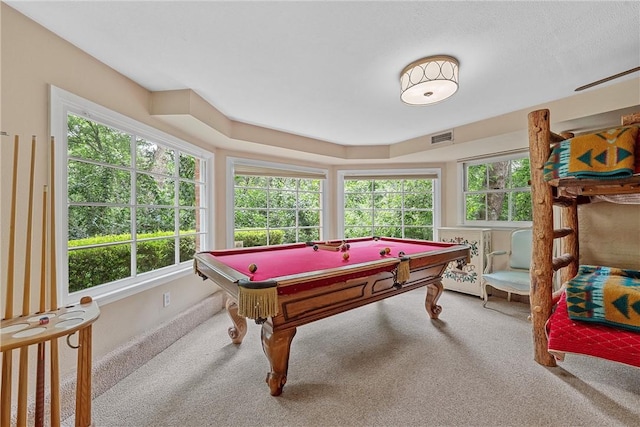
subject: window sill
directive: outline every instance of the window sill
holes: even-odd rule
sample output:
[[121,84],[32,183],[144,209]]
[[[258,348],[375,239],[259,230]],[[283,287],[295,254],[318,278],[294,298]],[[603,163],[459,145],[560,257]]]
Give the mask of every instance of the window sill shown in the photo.
[[68,297],[67,305],[75,303],[83,296],[89,296],[101,306],[104,306],[139,293],[181,278],[193,274],[193,267],[189,265],[184,266],[184,267],[161,276],[150,278],[146,280],[131,284],[122,288],[107,290],[100,292],[96,289],[95,290],[89,289],[85,292],[79,292]]

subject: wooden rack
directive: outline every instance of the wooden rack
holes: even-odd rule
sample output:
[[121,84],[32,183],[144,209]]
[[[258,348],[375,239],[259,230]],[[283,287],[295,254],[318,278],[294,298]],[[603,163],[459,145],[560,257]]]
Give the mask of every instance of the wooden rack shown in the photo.
[[[31,146],[28,210],[22,305],[20,314],[14,315],[14,272],[17,266],[15,262],[17,182],[19,139],[17,135],[14,140],[10,233],[5,300],[5,314],[0,326],[0,351],[2,355],[2,381],[0,393],[0,427],[9,427],[14,419],[16,426],[26,426],[28,422],[27,398],[30,386],[29,375],[29,351],[36,348],[35,384],[30,384],[35,390],[34,426],[39,427],[45,425],[45,410],[44,406],[46,347],[48,342],[50,350],[49,364],[50,380],[50,425],[54,427],[60,426],[60,394],[58,348],[58,339],[66,334],[67,345],[78,350],[76,381],[76,398],[75,427],[91,426],[91,399],[92,325],[100,315],[98,304],[89,297],[82,298],[79,304],[63,307],[58,306],[57,299],[54,219],[53,160],[54,139],[51,139],[50,192],[45,185],[42,196],[43,202],[40,280],[31,280],[31,246],[33,222],[33,198],[36,138],[32,137]],[[16,412],[12,413],[13,403],[13,378],[16,370],[18,375]],[[39,308],[34,310],[30,307],[32,290],[39,293]],[[14,350],[19,351],[19,365],[17,370],[13,369]],[[71,344],[71,337],[78,331],[77,345]],[[47,280],[46,261],[49,261],[50,271]],[[47,214],[47,206],[51,207],[49,218]],[[47,302],[47,282],[50,297]],[[47,219],[51,224],[47,233]],[[47,236],[49,245],[47,250]]]

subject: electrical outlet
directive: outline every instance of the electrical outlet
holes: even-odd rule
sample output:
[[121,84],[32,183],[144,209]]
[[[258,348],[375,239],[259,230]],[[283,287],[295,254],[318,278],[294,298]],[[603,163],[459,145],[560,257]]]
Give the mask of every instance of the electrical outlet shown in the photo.
[[166,307],[170,305],[170,292],[165,292],[163,295],[163,307]]

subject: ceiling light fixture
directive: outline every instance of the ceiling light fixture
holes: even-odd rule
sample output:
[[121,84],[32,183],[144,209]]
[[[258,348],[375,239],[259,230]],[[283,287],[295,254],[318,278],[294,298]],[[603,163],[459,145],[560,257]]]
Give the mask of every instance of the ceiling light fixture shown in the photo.
[[440,55],[425,58],[415,61],[404,68],[400,76],[401,90],[401,100],[406,103],[412,105],[424,105],[436,103],[445,99],[453,95],[458,89],[458,77],[459,65],[457,59],[450,56]]

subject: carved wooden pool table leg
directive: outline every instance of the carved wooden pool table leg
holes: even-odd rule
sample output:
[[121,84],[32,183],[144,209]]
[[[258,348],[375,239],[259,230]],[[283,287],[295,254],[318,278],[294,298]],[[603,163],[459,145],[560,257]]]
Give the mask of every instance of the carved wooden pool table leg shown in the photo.
[[270,390],[272,396],[279,396],[282,392],[283,387],[286,383],[291,342],[296,333],[296,328],[292,328],[274,332],[271,320],[267,320],[262,326],[261,334],[263,350],[271,366],[271,371],[267,374],[266,381],[269,386]]
[[234,326],[228,328],[228,333],[231,339],[234,344],[240,344],[247,332],[247,325],[246,318],[238,315],[238,306],[236,301],[230,298],[226,299],[226,307],[228,314],[233,322]]
[[427,291],[425,305],[426,309],[429,315],[432,319],[437,319],[442,310],[441,306],[436,304],[439,298],[443,292],[443,284],[439,281],[426,285]]

